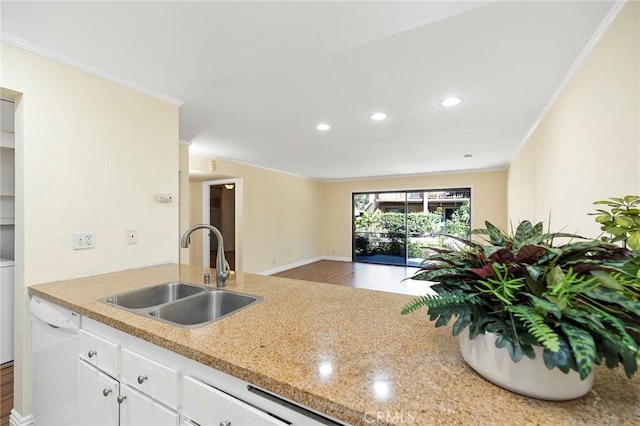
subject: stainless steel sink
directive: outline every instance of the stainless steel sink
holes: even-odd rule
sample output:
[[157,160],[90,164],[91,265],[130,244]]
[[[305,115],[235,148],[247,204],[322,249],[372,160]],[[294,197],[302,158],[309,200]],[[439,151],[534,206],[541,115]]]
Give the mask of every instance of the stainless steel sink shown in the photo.
[[140,315],[149,317],[184,328],[196,328],[220,319],[263,300],[262,297],[179,282],[171,282],[115,295],[100,299],[100,301]]
[[132,291],[108,297],[103,300],[106,303],[132,310],[137,309],[141,309],[153,307],[194,295],[205,291],[204,287],[178,282],[171,282],[163,284]]
[[262,298],[258,296],[249,295],[222,290],[214,290],[199,295],[168,304],[152,310],[149,314],[153,317],[184,327],[194,327],[201,326],[220,319],[226,316],[259,302]]

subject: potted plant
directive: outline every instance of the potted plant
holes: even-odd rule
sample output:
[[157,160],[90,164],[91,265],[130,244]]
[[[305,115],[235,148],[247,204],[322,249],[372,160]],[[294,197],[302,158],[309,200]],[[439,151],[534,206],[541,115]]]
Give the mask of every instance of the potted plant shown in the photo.
[[606,200],[601,200],[593,203],[597,205],[606,205],[611,208],[610,211],[598,209],[596,213],[590,213],[596,216],[596,221],[601,224],[601,230],[610,235],[602,238],[602,240],[614,243],[621,241],[624,247],[628,247],[635,251],[640,250],[640,196],[628,195],[623,198],[619,198],[613,197]]
[[[640,360],[640,259],[630,250],[606,241],[586,239],[572,234],[544,232],[542,222],[534,225],[524,220],[510,235],[486,221],[486,229],[471,231],[473,235],[484,235],[485,242],[450,236],[459,246],[452,248],[430,248],[433,252],[411,279],[431,281],[438,296],[423,296],[415,299],[404,307],[402,313],[407,314],[425,307],[436,327],[446,326],[455,317],[452,329],[453,335],[459,335],[463,356],[469,365],[490,381],[516,392],[544,399],[563,400],[581,396],[588,392],[592,383],[594,366],[603,363],[611,369],[622,363],[626,376],[632,377]],[[566,389],[557,381],[563,378],[568,382]],[[546,383],[540,379],[552,380]]]

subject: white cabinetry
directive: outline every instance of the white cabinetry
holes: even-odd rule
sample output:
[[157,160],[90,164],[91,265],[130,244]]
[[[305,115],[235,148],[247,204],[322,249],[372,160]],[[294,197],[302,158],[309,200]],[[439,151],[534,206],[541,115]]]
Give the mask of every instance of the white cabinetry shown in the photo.
[[106,338],[85,330],[80,330],[80,336],[78,368],[79,380],[79,424],[93,426],[118,426],[179,426],[179,413],[163,405],[160,401],[171,404],[174,409],[178,408],[177,387],[177,372],[132,351],[121,348],[119,344]]
[[14,360],[14,329],[13,325],[14,321],[14,262],[11,260],[0,258],[0,364]]
[[15,152],[14,129],[14,102],[0,100],[0,107],[0,251],[0,364],[13,360],[14,320],[13,316],[14,310],[14,245],[15,233],[14,228],[15,218]]
[[[167,425],[200,426],[220,425],[241,426],[297,426],[340,425],[343,424],[293,402],[259,389],[244,381],[113,328],[83,316],[80,337],[80,363],[85,367],[97,367],[103,374],[85,375],[95,382],[95,391],[92,397],[114,400],[119,408],[119,425],[124,426],[163,426]],[[107,383],[104,375],[116,381],[119,387],[113,398],[102,396]],[[102,424],[94,418],[84,422],[91,425]],[[93,415],[102,416],[96,407]],[[89,398],[82,395],[85,391],[81,389],[80,399]],[[82,389],[90,387],[85,384]]]
[[107,425],[117,426],[119,419],[119,410],[117,399],[119,392],[119,382],[96,368],[90,365],[82,360],[78,360],[78,383],[79,403],[78,412],[79,424],[88,426]]
[[164,426],[179,426],[179,417],[178,413],[163,406],[151,398],[142,393],[138,392],[126,385],[121,385],[120,392],[120,426],[139,426],[143,425]]
[[121,381],[174,409],[178,408],[178,374],[176,370],[167,367],[157,362],[130,350],[122,348],[121,353],[122,366],[121,369]]
[[14,103],[9,101],[1,100],[0,103],[0,173],[0,258],[14,259],[14,253],[15,193],[15,152],[14,129]]
[[209,385],[191,377],[185,377],[183,383],[184,402],[183,413],[187,419],[201,425],[216,425],[247,426],[261,425],[268,426],[284,426],[289,425],[264,412]]
[[119,346],[112,342],[88,332],[84,330],[80,330],[79,347],[80,357],[90,364],[105,372],[113,377],[117,377],[119,360]]

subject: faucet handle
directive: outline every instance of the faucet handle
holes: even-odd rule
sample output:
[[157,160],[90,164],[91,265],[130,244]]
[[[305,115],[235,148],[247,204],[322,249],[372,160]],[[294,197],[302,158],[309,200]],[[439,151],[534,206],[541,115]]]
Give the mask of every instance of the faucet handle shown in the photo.
[[205,285],[210,284],[211,282],[211,274],[209,273],[204,273],[203,281]]

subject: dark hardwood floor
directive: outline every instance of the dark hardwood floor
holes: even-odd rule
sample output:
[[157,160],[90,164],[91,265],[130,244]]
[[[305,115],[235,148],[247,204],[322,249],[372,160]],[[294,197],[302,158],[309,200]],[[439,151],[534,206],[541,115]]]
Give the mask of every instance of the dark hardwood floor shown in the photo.
[[9,417],[11,410],[13,407],[13,385],[14,381],[13,366],[13,361],[0,365],[0,426],[9,426]]
[[422,295],[430,293],[429,286],[424,282],[413,280],[405,280],[416,272],[418,268],[389,265],[385,265],[351,262],[346,262],[322,260],[311,264],[274,274],[273,276],[311,281],[322,283],[334,284],[389,292],[413,295]]

